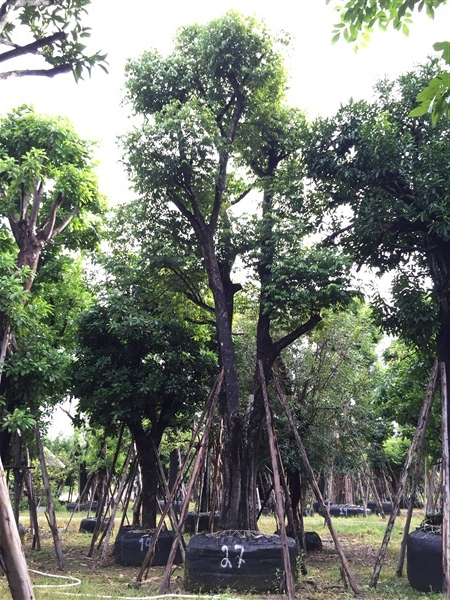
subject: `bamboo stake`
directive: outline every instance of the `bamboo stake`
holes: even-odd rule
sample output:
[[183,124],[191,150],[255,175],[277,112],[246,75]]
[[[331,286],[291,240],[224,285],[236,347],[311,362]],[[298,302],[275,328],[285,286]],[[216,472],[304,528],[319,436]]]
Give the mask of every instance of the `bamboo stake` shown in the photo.
[[0,551],[4,562],[6,575],[13,600],[35,600],[31,582],[28,571],[27,566],[13,512],[7,487],[3,465],[0,458]]
[[440,373],[442,404],[442,463],[443,485],[443,519],[442,530],[443,552],[443,596],[444,600],[450,599],[450,535],[450,480],[449,471],[450,467],[449,444],[448,392],[447,385],[446,366],[444,362],[440,362]]
[[109,542],[114,526],[114,521],[117,509],[125,487],[130,462],[134,451],[133,444],[130,444],[124,464],[122,468],[122,473],[116,496],[112,498],[110,518],[107,528],[105,537],[105,541],[100,560],[101,562],[106,559],[108,550]]
[[[158,450],[153,440],[152,439],[153,451],[158,469],[159,478],[161,486],[163,491],[164,499],[169,508],[169,512],[168,513],[172,528],[175,531],[178,525],[178,521],[173,507],[173,501],[169,503],[170,495],[167,480],[166,480],[162,464],[160,459]],[[182,555],[183,561],[184,563],[185,557],[185,545],[183,542],[180,546],[180,550]]]
[[[27,491],[30,516],[30,521],[33,531],[33,536],[32,549],[41,550],[41,544],[39,530],[39,526],[33,482],[30,469],[26,469],[24,475],[25,484]],[[30,467],[30,461],[28,447],[26,450],[26,466]]]
[[65,559],[63,553],[57,525],[55,510],[52,496],[50,483],[46,466],[43,446],[38,423],[36,416],[36,412],[33,407],[33,415],[35,418],[35,435],[39,459],[41,469],[47,504],[46,516],[52,534],[59,567],[61,570],[65,570]]
[[322,495],[312,468],[309,461],[306,451],[297,429],[291,412],[288,406],[278,380],[274,377],[278,398],[287,417],[295,440],[306,470],[308,474],[309,482],[322,509],[324,517],[335,545],[336,550],[341,560],[342,570],[347,578],[350,585],[355,595],[359,596],[361,592],[352,574],[347,560],[341,544],[334,529],[328,509]]
[[258,362],[260,383],[264,404],[269,444],[274,480],[276,499],[276,509],[280,525],[280,533],[286,590],[289,600],[295,599],[295,584],[292,571],[285,524],[285,518],[281,486],[280,475],[278,467],[278,457],[276,449],[276,445],[273,419],[270,408],[263,365],[260,359]]
[[382,566],[387,550],[391,534],[399,508],[400,502],[403,495],[409,469],[411,465],[415,451],[418,445],[422,430],[427,424],[432,403],[432,399],[437,385],[438,365],[437,360],[433,366],[426,393],[421,409],[415,433],[409,449],[407,456],[399,481],[397,492],[394,500],[392,509],[385,533],[384,538],[377,557],[370,585],[371,587],[375,588],[381,571]]
[[97,518],[92,536],[90,547],[87,556],[91,558],[92,557],[96,541],[100,531],[104,518],[103,512],[110,487],[111,480],[115,467],[120,450],[125,426],[124,422],[120,429],[118,441],[116,447],[110,472],[108,476],[104,492],[102,495],[101,500],[96,512]]
[[79,508],[81,501],[81,499],[88,488],[92,482],[93,474],[91,473],[88,478],[81,494],[78,498],[72,511],[68,522],[64,530],[64,533],[67,533],[70,524],[73,517],[75,513]]
[[161,512],[160,520],[152,537],[152,541],[148,549],[140,570],[136,579],[136,584],[139,584],[146,575],[151,564],[159,534],[164,524],[165,519],[168,513],[170,504],[173,502],[179,489],[182,485],[185,471],[190,459],[191,453],[206,415],[210,413],[215,407],[216,401],[220,391],[224,375],[222,369],[213,387],[200,417],[193,433],[185,456],[178,473],[168,500],[165,507]]
[[210,429],[214,418],[215,408],[220,391],[223,379],[223,370],[222,370],[205,424],[205,426],[196,459],[194,465],[190,481],[186,490],[186,494],[181,511],[179,522],[175,532],[174,538],[164,573],[160,588],[160,594],[166,594],[170,592],[170,577],[182,533],[183,522],[188,509],[189,503],[197,477],[203,463],[208,445],[208,438]]
[[411,487],[410,500],[407,511],[406,521],[405,522],[402,541],[400,550],[400,554],[396,573],[398,577],[402,577],[404,563],[406,552],[407,542],[416,496],[424,446],[425,445],[426,433],[433,403],[435,390],[431,393],[430,405],[430,409],[427,420],[424,424],[420,437],[417,452],[414,470]]

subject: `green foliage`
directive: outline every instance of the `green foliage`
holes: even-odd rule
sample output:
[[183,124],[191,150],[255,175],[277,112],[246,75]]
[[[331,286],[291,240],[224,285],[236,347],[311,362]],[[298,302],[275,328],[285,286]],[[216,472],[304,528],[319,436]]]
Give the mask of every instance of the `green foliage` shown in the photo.
[[55,235],[60,235],[60,241],[70,248],[91,247],[99,241],[101,220],[106,208],[104,198],[99,194],[92,156],[91,144],[81,139],[67,120],[61,117],[51,117],[36,114],[31,106],[22,106],[0,119],[0,214],[8,218],[19,247],[23,241],[23,233],[19,233],[18,224],[22,218],[37,235],[41,246]]
[[[349,0],[343,5],[335,7],[340,16],[340,22],[334,27],[332,42],[337,42],[342,35],[346,41],[354,43],[359,40],[362,46],[366,45],[370,38],[370,34],[376,25],[384,31],[391,24],[394,29],[402,31],[405,35],[409,35],[409,28],[413,20],[413,12],[416,8],[420,13],[424,8],[429,18],[434,19],[436,8],[446,3],[447,0],[366,0],[362,2],[358,0]],[[417,95],[416,99],[419,105],[410,112],[409,116],[416,117],[431,113],[434,124],[441,118],[450,116],[450,72],[447,68],[450,64],[450,41],[434,43],[434,50],[441,53],[441,58],[447,67],[446,71],[431,79]],[[328,4],[332,1],[326,0]]]
[[[304,337],[283,354],[284,366],[280,373],[311,462],[316,472],[327,471],[332,467],[342,473],[354,468],[364,453],[380,434],[383,439],[392,430],[379,415],[374,400],[374,394],[378,380],[378,370],[375,349],[381,335],[373,323],[370,311],[362,302],[358,301],[342,312],[327,312],[322,321],[309,335]],[[278,436],[283,457],[290,456],[286,464],[303,468],[292,441],[292,435],[287,432]]]
[[210,381],[211,369],[215,363],[211,354],[205,346],[200,331],[176,319],[174,315],[155,309],[140,307],[134,297],[110,299],[109,303],[96,306],[83,316],[80,325],[77,358],[73,368],[73,391],[80,400],[79,409],[90,416],[91,422],[103,425],[108,430],[122,423],[140,422],[146,428],[163,431],[166,427],[180,425],[189,421],[196,406],[204,400]]
[[90,36],[90,28],[82,24],[91,0],[64,0],[57,2],[50,2],[46,0],[42,0],[30,3],[4,2],[0,16],[0,44],[15,48],[0,54],[0,62],[6,62],[18,56],[27,55],[38,55],[40,60],[36,63],[46,68],[34,69],[18,69],[0,73],[0,80],[10,76],[41,75],[52,77],[59,73],[72,72],[76,81],[82,78],[85,73],[91,74],[92,68],[97,65],[106,71],[106,55],[99,52],[90,54],[85,42]]
[[436,331],[437,307],[447,292],[448,270],[446,248],[450,234],[448,180],[448,162],[450,158],[449,130],[442,120],[433,127],[430,116],[407,118],[418,92],[433,73],[440,72],[434,61],[401,77],[395,82],[381,81],[376,88],[377,97],[374,103],[352,102],[342,108],[334,119],[317,122],[313,131],[313,141],[308,158],[312,175],[321,191],[330,195],[336,205],[350,209],[350,219],[338,226],[341,241],[353,254],[359,264],[365,263],[382,273],[397,271],[398,275],[393,281],[392,292],[396,310],[390,302],[378,301],[378,311],[386,311],[382,321],[395,334],[401,334],[429,346]]
[[[384,360],[385,364],[377,393],[377,402],[384,418],[396,423],[400,430],[400,434],[408,440],[412,439],[417,423],[431,371],[432,361],[429,356],[398,341],[394,341],[384,353]],[[439,395],[439,391],[436,396],[427,431],[426,444],[426,452],[435,459],[441,457],[441,413]]]
[[6,415],[2,417],[2,429],[6,429],[11,433],[16,433],[16,432],[20,434],[28,430],[32,430],[35,424],[35,421],[33,417],[27,409],[15,408],[13,412]]

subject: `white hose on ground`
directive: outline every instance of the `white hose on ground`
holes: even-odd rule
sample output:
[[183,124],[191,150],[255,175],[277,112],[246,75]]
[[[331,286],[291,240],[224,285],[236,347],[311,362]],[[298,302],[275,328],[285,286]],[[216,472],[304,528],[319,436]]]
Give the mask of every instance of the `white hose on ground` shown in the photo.
[[[216,595],[175,594],[168,594],[148,596],[135,596],[131,597],[123,596],[98,595],[63,592],[55,592],[59,595],[74,597],[95,598],[109,600],[136,600],[137,597],[140,600],[160,600],[168,598],[181,598],[204,600],[217,600],[224,596]],[[68,580],[72,580],[72,583],[58,584],[51,584],[33,585],[33,588],[50,588],[71,587],[76,586],[81,584],[81,580],[71,576],[56,575],[35,570],[29,568],[29,571],[35,574],[47,577]],[[231,598],[227,600],[240,600],[237,598]]]

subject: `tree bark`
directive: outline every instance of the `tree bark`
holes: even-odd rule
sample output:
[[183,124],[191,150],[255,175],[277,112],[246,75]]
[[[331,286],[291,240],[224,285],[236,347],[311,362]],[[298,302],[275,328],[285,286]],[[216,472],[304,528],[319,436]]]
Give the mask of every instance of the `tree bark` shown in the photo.
[[[65,570],[65,560],[61,545],[56,519],[55,511],[48,474],[46,466],[44,452],[38,424],[36,421],[35,428],[35,432],[38,454],[46,497],[47,507],[46,513],[49,526],[52,534],[59,567],[61,570]],[[36,419],[36,412],[33,409],[34,415]]]
[[4,562],[6,571],[6,575],[13,600],[35,600],[34,594],[25,559],[22,549],[21,542],[14,516],[10,500],[2,462],[0,461],[0,549]]
[[142,487],[140,495],[141,507],[141,525],[145,528],[155,528],[157,519],[157,491],[159,479],[157,466],[154,459],[153,450],[153,442],[158,449],[160,442],[160,435],[152,440],[153,432],[145,432],[140,424],[128,424],[136,446],[141,470],[141,479]]

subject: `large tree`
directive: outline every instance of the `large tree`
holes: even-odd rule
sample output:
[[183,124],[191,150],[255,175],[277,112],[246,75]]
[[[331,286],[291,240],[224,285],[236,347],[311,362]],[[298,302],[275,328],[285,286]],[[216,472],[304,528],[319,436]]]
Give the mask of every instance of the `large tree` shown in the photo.
[[[335,118],[317,125],[318,138],[312,145],[310,154],[311,174],[320,188],[327,191],[335,204],[347,207],[348,222],[336,235],[353,253],[358,263],[370,265],[382,273],[396,271],[401,273],[394,282],[391,307],[387,302],[387,317],[397,328],[409,331],[409,339],[417,334],[429,344],[434,343],[434,355],[440,363],[441,383],[448,379],[450,372],[450,229],[449,225],[450,193],[448,170],[450,158],[450,131],[444,118],[432,124],[431,115],[409,118],[418,92],[427,80],[439,73],[434,64],[428,64],[391,82],[385,81],[376,86],[376,99],[371,103],[363,102],[351,103],[341,109]],[[443,538],[448,534],[450,504],[445,493]],[[449,482],[448,463],[444,461],[444,481]],[[448,555],[444,554],[444,573],[449,573]],[[442,385],[442,398],[446,399],[447,387]],[[430,320],[430,304],[435,310]],[[449,450],[443,445],[443,457]],[[396,312],[395,306],[404,309]],[[449,545],[444,541],[445,551]]]
[[[80,79],[86,71],[90,74],[92,67],[98,64],[105,70],[106,55],[99,52],[90,55],[83,42],[90,37],[90,28],[84,25],[82,21],[85,16],[90,0],[22,0],[3,0],[0,4],[0,64],[5,63],[15,67],[0,72],[0,80],[15,76],[40,76],[51,77],[63,73],[72,72],[76,80]],[[23,68],[23,61],[14,65],[14,60],[26,56],[30,67]]]
[[99,304],[92,307],[81,319],[78,336],[79,342],[73,370],[73,390],[79,401],[79,412],[88,414],[91,425],[100,425],[111,433],[125,424],[136,445],[142,475],[142,526],[156,527],[156,496],[159,485],[158,470],[153,450],[159,448],[164,432],[169,428],[191,428],[195,413],[204,401],[212,384],[212,374],[216,366],[216,358],[210,350],[210,328],[188,323],[182,314],[184,307],[177,307],[176,299],[153,288],[151,279],[142,276],[138,260],[133,263],[129,254],[127,265],[116,265],[108,292],[103,294]]
[[[142,206],[138,213],[147,225],[137,225],[141,230],[156,222],[173,248],[176,244],[185,266],[196,263],[194,247],[198,247],[212,298],[203,307],[213,306],[220,361],[225,371],[225,395],[220,409],[225,426],[223,460],[222,526],[236,529],[256,529],[255,501],[256,457],[264,414],[256,378],[251,402],[247,403],[240,389],[233,336],[234,297],[243,285],[233,277],[236,260],[240,259],[259,288],[258,307],[257,359],[262,361],[268,380],[275,360],[288,345],[320,321],[322,307],[347,301],[350,295],[345,277],[348,266],[345,260],[319,247],[315,253],[304,241],[312,231],[311,214],[306,211],[302,178],[302,133],[305,129],[305,120],[301,112],[285,106],[286,77],[276,39],[260,23],[232,12],[205,26],[190,26],[181,30],[173,52],[165,59],[156,51],[148,52],[127,66],[129,98],[136,113],[143,117],[143,122],[126,139],[127,160],[134,183],[142,198]],[[247,222],[238,219],[235,208],[251,201],[256,216]],[[164,254],[166,248],[161,243],[159,252]]]
[[[15,242],[14,247],[8,250],[6,263],[10,287],[17,295],[17,285],[13,284],[20,278],[22,285],[23,302],[31,289],[43,248],[57,239],[60,244],[68,249],[92,246],[99,238],[98,226],[104,207],[104,202],[98,191],[89,144],[80,139],[66,120],[36,115],[31,107],[21,107],[0,120],[0,227],[8,242],[13,237]],[[5,559],[8,581],[13,597],[22,600],[33,596],[17,533],[12,526],[14,522],[3,473],[0,477],[0,493],[2,497],[2,511],[0,517],[0,548]],[[15,353],[17,347],[14,341],[17,319],[12,316],[11,306],[17,303],[17,296],[7,298],[5,313],[1,314],[0,394],[6,393],[10,386],[9,374],[5,376],[5,365]],[[16,258],[13,272],[10,259],[14,252]]]

